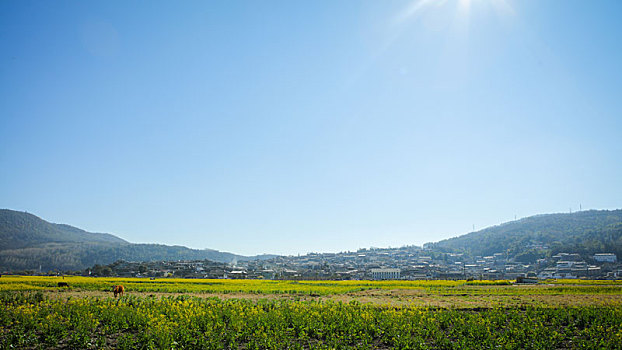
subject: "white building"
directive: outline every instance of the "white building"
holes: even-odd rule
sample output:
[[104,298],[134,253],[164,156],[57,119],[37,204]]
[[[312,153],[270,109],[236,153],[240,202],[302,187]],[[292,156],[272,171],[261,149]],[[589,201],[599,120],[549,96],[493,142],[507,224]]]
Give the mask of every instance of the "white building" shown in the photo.
[[558,269],[563,268],[572,268],[576,266],[574,265],[578,265],[578,262],[574,261],[558,261],[556,265]]
[[617,257],[615,254],[611,253],[598,253],[594,255],[594,260],[595,260],[599,262],[605,262],[614,263],[617,261]]
[[400,277],[400,269],[396,268],[388,268],[386,269],[371,269],[372,278],[375,280],[380,280],[399,279]]

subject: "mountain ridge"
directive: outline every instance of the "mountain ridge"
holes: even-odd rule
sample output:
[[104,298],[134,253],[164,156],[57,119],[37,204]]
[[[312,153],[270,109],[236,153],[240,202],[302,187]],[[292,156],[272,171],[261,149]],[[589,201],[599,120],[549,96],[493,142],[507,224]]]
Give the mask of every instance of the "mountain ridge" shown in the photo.
[[[209,249],[191,249],[184,246],[128,242],[114,235],[105,233],[93,233],[65,224],[50,223],[32,214],[0,209],[0,271],[36,269],[46,270],[77,270],[98,264],[108,264],[120,259],[129,261],[186,260],[209,260],[225,263],[241,261],[270,259],[278,255],[264,254],[250,257]],[[473,256],[486,256],[501,252],[516,262],[533,262],[560,252],[575,252],[587,257],[595,253],[606,252],[622,256],[622,209],[610,210],[587,210],[574,213],[540,214],[496,225],[474,232],[423,245],[426,249],[440,253],[462,253]]]
[[0,246],[0,250],[20,248],[24,248],[33,244],[50,243],[89,242],[130,243],[114,235],[105,233],[96,233],[90,232],[65,224],[50,223],[33,214],[26,212],[15,211],[7,209],[0,209]]
[[491,255],[498,252],[504,252],[509,256],[520,257],[531,253],[530,261],[537,256],[543,257],[560,252],[570,251],[585,255],[606,251],[622,256],[622,209],[615,210],[589,210],[572,213],[540,214],[493,226],[474,232],[432,243],[427,243],[424,247],[446,252],[457,252],[480,256]]
[[277,256],[268,254],[253,256],[246,256],[210,249],[193,249],[178,245],[171,246],[162,244],[140,243],[132,243],[108,233],[97,233],[89,232],[67,224],[59,224],[51,223],[33,214],[7,209],[0,209],[0,271],[15,270],[80,270],[96,264],[108,264],[120,259],[131,261],[184,260],[201,260],[206,259],[218,262],[228,263],[239,261],[258,259],[267,259]]

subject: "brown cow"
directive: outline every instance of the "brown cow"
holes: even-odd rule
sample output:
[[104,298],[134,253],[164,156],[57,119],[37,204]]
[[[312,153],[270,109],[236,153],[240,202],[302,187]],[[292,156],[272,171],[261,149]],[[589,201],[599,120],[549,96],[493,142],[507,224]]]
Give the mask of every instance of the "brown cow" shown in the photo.
[[117,295],[122,296],[123,296],[124,292],[124,286],[120,285],[115,285],[117,286],[113,286],[113,289],[114,297],[117,297]]

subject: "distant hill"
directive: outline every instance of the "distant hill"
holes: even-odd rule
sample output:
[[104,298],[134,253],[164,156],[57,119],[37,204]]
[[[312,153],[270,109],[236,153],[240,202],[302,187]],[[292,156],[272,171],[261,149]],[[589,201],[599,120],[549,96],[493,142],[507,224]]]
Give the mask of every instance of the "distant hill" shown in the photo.
[[31,270],[80,270],[98,264],[108,264],[120,259],[131,261],[185,260],[200,260],[207,259],[218,262],[228,262],[258,259],[270,259],[275,255],[263,255],[255,257],[249,257],[208,249],[200,250],[179,246],[171,246],[156,244],[133,244],[113,235],[105,233],[91,233],[69,225],[50,223],[32,214],[4,209],[0,209],[0,271]]
[[[199,250],[185,247],[154,244],[133,244],[111,234],[89,232],[67,225],[50,223],[31,214],[9,210],[0,210],[0,271],[33,270],[80,270],[97,264],[105,265],[120,259],[131,261],[188,260],[210,260],[224,263],[258,259],[271,259],[276,255],[264,255],[249,257],[209,249]],[[568,214],[551,214],[534,216],[506,223],[435,243],[429,243],[424,246],[434,252],[449,252],[462,253],[472,256],[484,256],[501,253],[517,261],[530,262],[562,252],[580,253],[586,259],[596,253],[608,252],[617,254],[622,259],[622,210],[606,211],[589,210]]]
[[129,243],[126,241],[113,235],[104,233],[92,233],[64,224],[54,224],[43,220],[32,214],[4,209],[0,209],[0,250],[25,248],[26,247],[48,243]]
[[435,243],[426,244],[426,248],[447,252],[460,252],[475,256],[485,256],[500,252],[518,261],[531,262],[536,259],[561,252],[576,252],[587,258],[595,253],[610,252],[622,257],[622,210],[603,211],[591,210],[567,214],[551,214],[534,216],[506,223]]

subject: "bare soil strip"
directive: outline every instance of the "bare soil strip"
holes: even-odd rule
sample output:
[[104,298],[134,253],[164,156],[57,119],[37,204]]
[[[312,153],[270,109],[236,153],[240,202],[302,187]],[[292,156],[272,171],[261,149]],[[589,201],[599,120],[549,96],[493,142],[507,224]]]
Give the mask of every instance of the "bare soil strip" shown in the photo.
[[[127,292],[128,296],[152,297],[157,298],[185,295],[202,298],[235,299],[243,299],[255,301],[264,300],[334,301],[347,303],[355,301],[364,304],[394,306],[411,306],[441,308],[455,308],[462,309],[500,307],[525,307],[529,306],[550,307],[585,306],[611,306],[622,305],[622,295],[594,294],[544,295],[537,294],[529,295],[501,295],[459,294],[453,295],[433,294],[420,289],[373,289],[361,291],[324,296],[312,296],[305,294],[269,294],[247,293],[177,293],[155,292]],[[82,298],[86,297],[103,298],[113,297],[112,292],[71,290],[50,290],[43,292],[48,296],[54,298]]]

